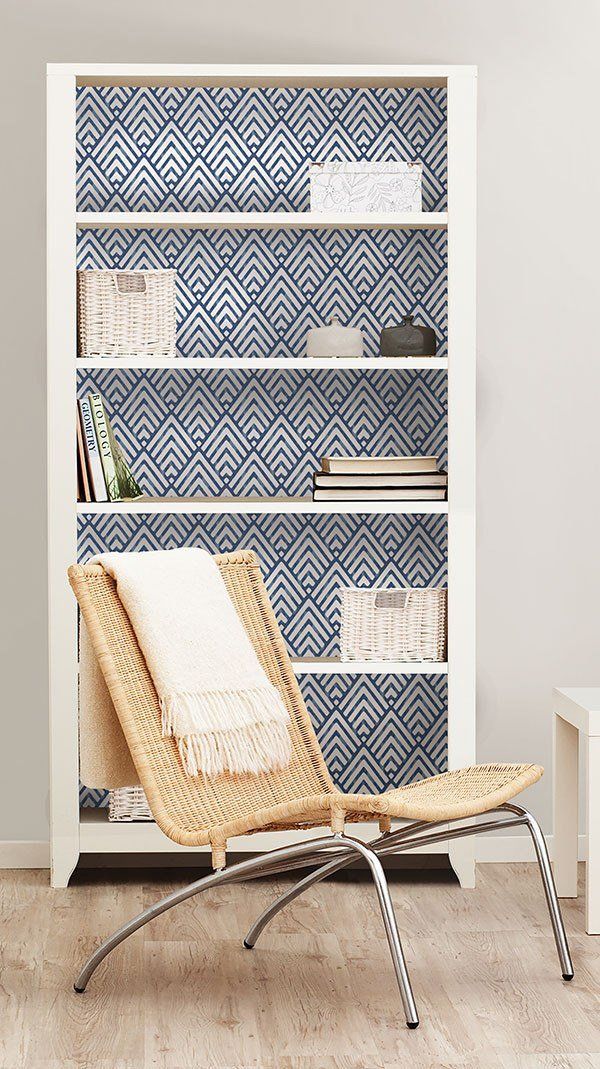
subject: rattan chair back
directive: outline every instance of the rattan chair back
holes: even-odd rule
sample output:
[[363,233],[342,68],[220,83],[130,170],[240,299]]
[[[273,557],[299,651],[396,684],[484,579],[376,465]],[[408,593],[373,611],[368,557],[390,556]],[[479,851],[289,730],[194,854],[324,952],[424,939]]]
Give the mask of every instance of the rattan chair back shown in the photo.
[[233,776],[226,774],[212,780],[188,776],[183,770],[175,739],[162,737],[159,699],[128,617],[117,594],[115,583],[99,565],[72,566],[69,576],[138,773],[155,820],[168,837],[185,846],[212,842],[213,849],[222,843],[219,826],[252,825],[251,830],[266,827],[260,812],[303,798],[337,794],[333,786],[266,591],[256,554],[247,550],[215,557],[232,601],[270,680],[280,691],[290,714],[293,751],[292,761],[286,769],[259,775]]

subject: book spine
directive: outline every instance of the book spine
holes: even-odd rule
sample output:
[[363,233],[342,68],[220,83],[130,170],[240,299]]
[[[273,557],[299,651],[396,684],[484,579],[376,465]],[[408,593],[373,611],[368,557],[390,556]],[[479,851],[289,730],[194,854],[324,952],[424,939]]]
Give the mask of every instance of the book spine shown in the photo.
[[370,490],[383,488],[408,489],[422,488],[427,489],[447,487],[447,477],[444,473],[426,474],[355,475],[331,475],[318,472],[313,474],[313,485],[320,488],[357,489],[366,489]]
[[109,501],[119,500],[119,490],[114,459],[112,454],[105,410],[100,394],[94,393],[88,397],[92,413],[100,457]]
[[81,462],[79,452],[77,454],[77,501],[81,502],[85,500],[85,495],[84,495],[82,479],[81,466]]
[[79,499],[89,503],[92,499],[91,488],[88,469],[82,430],[81,413],[77,405],[76,431],[77,443],[78,479],[81,479],[80,486],[80,494]]
[[99,452],[95,427],[90,404],[88,398],[83,398],[78,402],[88,471],[92,496],[95,501],[107,501],[108,497],[101,458]]

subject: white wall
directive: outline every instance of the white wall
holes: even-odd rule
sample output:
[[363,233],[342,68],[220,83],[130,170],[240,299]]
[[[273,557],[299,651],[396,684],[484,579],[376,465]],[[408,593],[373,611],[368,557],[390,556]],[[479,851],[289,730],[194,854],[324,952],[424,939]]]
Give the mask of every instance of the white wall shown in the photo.
[[[600,26],[600,6],[593,0],[568,5],[552,0],[397,0],[285,3],[266,0],[203,4],[192,0],[104,0],[100,5],[77,0],[2,0],[0,34],[3,43],[1,108],[2,255],[0,259],[3,339],[0,429],[4,472],[0,533],[3,570],[2,719],[0,754],[0,839],[45,839],[48,810],[45,563],[44,348],[44,69],[46,61],[267,62],[466,62],[479,64],[479,533],[478,566],[479,705],[478,756],[480,760],[535,760],[551,766],[550,687],[558,681],[600,682],[598,615],[600,600],[597,416],[600,381],[595,268],[598,250],[598,151],[595,73]],[[551,830],[550,780],[548,776],[528,797],[547,830]]]

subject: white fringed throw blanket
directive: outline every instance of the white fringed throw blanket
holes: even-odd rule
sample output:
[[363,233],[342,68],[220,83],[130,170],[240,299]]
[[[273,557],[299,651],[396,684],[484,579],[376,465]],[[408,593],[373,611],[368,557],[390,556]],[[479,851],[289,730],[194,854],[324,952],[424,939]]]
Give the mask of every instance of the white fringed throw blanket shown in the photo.
[[288,713],[279,692],[269,681],[233,605],[216,563],[206,551],[195,548],[166,551],[107,553],[94,558],[116,581],[118,595],[130,620],[160,700],[163,734],[175,736],[186,773],[213,777],[221,773],[260,773],[288,765],[291,755]]

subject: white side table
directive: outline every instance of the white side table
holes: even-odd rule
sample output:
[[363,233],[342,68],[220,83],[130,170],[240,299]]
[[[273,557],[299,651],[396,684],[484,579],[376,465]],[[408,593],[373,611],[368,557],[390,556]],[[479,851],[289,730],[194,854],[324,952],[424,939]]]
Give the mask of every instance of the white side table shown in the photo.
[[600,687],[561,687],[553,690],[554,754],[554,872],[558,897],[577,898],[579,739],[580,733],[585,739],[588,762],[587,805],[588,857],[586,871],[586,932],[591,935],[600,935]]

